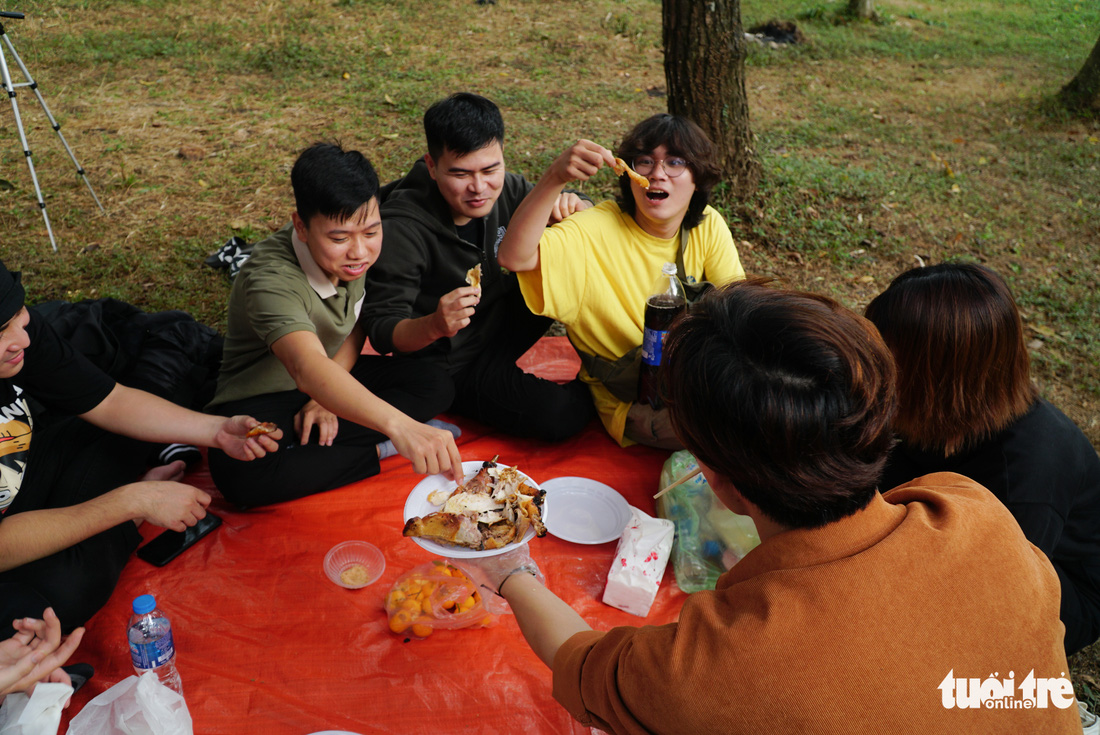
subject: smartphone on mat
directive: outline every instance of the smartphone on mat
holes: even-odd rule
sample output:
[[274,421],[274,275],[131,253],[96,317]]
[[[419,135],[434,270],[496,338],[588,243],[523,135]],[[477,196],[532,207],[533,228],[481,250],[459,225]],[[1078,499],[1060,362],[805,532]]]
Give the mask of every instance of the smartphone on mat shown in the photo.
[[168,530],[162,533],[137,550],[138,557],[156,566],[160,567],[165,565],[220,525],[223,521],[220,517],[208,512],[204,518],[198,521],[196,525],[188,528],[183,532]]

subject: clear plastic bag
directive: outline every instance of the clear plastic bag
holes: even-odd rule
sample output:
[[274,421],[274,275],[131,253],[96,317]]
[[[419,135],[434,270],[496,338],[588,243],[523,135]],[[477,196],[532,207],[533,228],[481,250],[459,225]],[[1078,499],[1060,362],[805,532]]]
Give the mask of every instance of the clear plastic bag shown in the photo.
[[475,627],[488,627],[496,623],[496,617],[487,606],[477,584],[455,565],[442,560],[433,560],[401,575],[387,594],[385,604],[390,630],[397,634],[417,638],[425,638],[441,628],[450,630]]
[[[699,474],[687,482],[663,495],[657,502],[657,516],[671,520],[675,525],[675,538],[671,558],[677,585],[686,593],[714,588],[718,578],[732,567],[760,542],[754,523],[750,518],[736,514],[726,508],[713,492],[703,475]],[[690,453],[682,450],[672,454],[662,468],[658,490],[697,469],[698,463]]]

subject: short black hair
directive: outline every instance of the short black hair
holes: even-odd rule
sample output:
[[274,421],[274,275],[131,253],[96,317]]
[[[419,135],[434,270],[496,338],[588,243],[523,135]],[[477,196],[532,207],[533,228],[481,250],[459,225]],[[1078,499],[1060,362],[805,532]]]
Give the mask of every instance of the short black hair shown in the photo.
[[21,272],[14,272],[9,270],[1,260],[0,263],[0,326],[4,325],[23,309],[25,298],[25,291],[21,283]]
[[461,156],[481,150],[495,141],[503,145],[505,132],[503,118],[497,105],[483,96],[461,91],[431,105],[425,113],[423,120],[428,150],[433,159],[438,160],[447,149]]
[[[686,231],[701,223],[704,210],[708,203],[711,190],[720,181],[721,173],[713,144],[702,129],[690,119],[666,113],[659,113],[637,124],[627,135],[619,146],[617,155],[632,166],[635,158],[642,155],[651,155],[656,148],[665,145],[669,155],[680,156],[686,160],[693,174],[695,189],[682,224]],[[633,217],[635,213],[635,204],[628,175],[620,176],[621,196],[619,200],[620,208]]]
[[300,154],[291,171],[291,181],[298,215],[308,227],[313,215],[320,214],[342,222],[348,220],[365,204],[378,195],[379,181],[374,168],[368,159],[359,151],[345,151],[339,144],[318,142],[312,145]]
[[790,528],[814,528],[839,520],[866,506],[874,496],[893,440],[891,424],[896,405],[895,374],[892,356],[873,325],[826,296],[767,287],[761,279],[746,279],[708,294],[671,328],[668,338],[665,382],[672,425],[683,445],[773,521]]

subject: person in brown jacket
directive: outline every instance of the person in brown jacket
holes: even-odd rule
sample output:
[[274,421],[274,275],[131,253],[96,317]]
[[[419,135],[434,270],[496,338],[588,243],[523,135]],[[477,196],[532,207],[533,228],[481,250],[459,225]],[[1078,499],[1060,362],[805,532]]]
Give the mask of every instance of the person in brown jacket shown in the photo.
[[771,288],[758,281],[734,283],[702,302],[669,334],[666,388],[678,438],[694,453],[711,487],[729,508],[754,519],[762,542],[709,590],[690,595],[676,624],[595,631],[529,572],[538,572],[525,551],[483,565],[509,603],[533,651],[553,670],[553,695],[581,723],[611,733],[829,734],[934,733],[1080,733],[1081,727],[1063,647],[1058,578],[1046,557],[1028,542],[1008,511],[988,490],[960,475],[944,473],[923,477],[882,494],[877,487],[892,440],[890,425],[896,402],[893,361],[875,327],[827,297]]

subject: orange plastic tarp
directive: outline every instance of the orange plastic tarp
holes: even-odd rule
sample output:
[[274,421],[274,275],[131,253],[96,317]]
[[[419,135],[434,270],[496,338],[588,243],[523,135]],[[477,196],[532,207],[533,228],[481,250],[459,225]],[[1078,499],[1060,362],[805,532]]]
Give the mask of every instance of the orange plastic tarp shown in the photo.
[[[61,728],[88,700],[132,673],[125,633],[133,597],[151,592],[171,619],[185,695],[198,734],[245,733],[303,735],[329,729],[363,733],[587,733],[551,697],[551,671],[529,650],[511,614],[489,629],[439,631],[425,640],[408,640],[389,631],[382,599],[400,574],[434,557],[401,534],[404,501],[421,478],[402,457],[385,460],[380,476],[309,498],[251,511],[236,511],[217,495],[211,509],[225,520],[219,529],[162,569],[133,558],[108,605],[89,622],[84,642],[73,659],[93,664],[97,676],[76,695]],[[455,420],[464,430],[458,444],[465,460],[484,460],[499,454],[501,463],[514,464],[538,482],[561,476],[582,476],[604,482],[620,492],[633,505],[652,515],[659,472],[667,453],[641,447],[619,448],[595,421],[574,439],[557,444],[504,437],[469,421]],[[622,625],[661,624],[675,620],[685,596],[676,586],[670,566],[648,618],[642,619],[599,602],[617,542],[583,546],[549,536],[531,541],[531,552],[547,577],[548,586],[574,607],[597,630]],[[379,581],[358,591],[341,589],[326,579],[321,565],[327,550],[349,538],[369,541],[383,550],[387,568]],[[570,357],[563,338],[555,338],[520,362],[534,371]],[[186,481],[213,490],[205,466]]]

